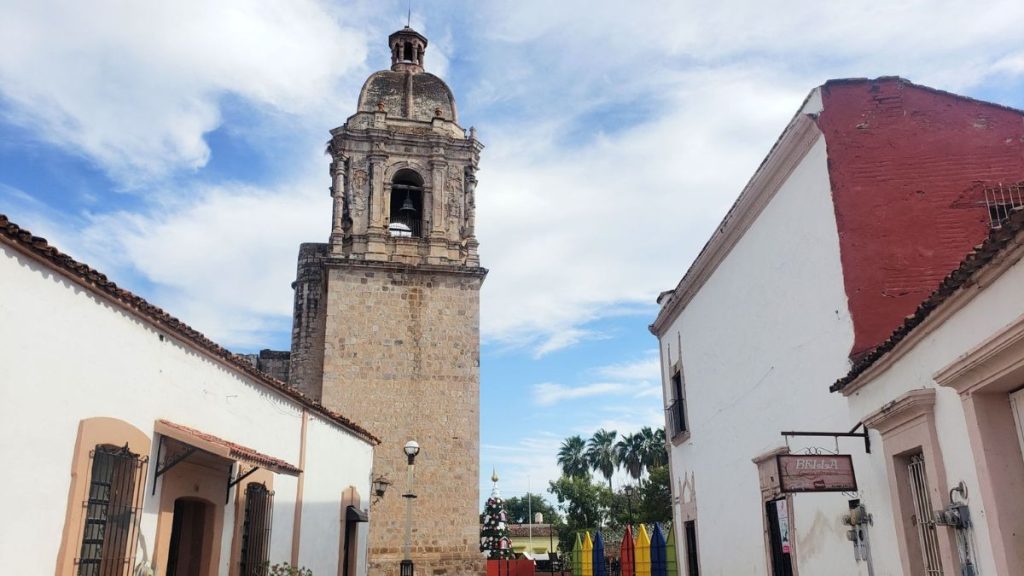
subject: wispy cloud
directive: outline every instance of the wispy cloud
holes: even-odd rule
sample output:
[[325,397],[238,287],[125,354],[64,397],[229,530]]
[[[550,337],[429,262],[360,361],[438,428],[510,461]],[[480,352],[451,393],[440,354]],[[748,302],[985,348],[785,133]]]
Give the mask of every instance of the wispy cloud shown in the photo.
[[533,353],[533,358],[540,358],[549,354],[572,346],[584,340],[591,340],[606,337],[599,333],[589,330],[577,328],[565,328],[565,329],[554,332],[546,336],[541,343],[536,346]]
[[565,386],[554,383],[542,383],[533,385],[533,394],[534,400],[538,405],[547,406],[566,400],[572,400],[592,397],[622,394],[629,391],[629,386],[619,383],[597,383],[578,386]]
[[0,34],[10,47],[0,53],[0,94],[7,99],[6,118],[31,128],[39,138],[92,159],[123,183],[136,183],[180,169],[199,169],[209,160],[210,148],[204,137],[222,122],[221,99],[230,93],[267,110],[303,115],[326,106],[334,108],[341,78],[363,65],[367,39],[360,29],[317,0],[276,1],[272,0],[209,2],[190,0],[172,3],[99,1],[80,4],[41,0],[30,2],[3,2]]
[[634,381],[649,382],[660,381],[660,363],[657,350],[650,350],[642,359],[599,367],[594,371],[599,375],[606,378]]
[[[1009,43],[1024,15],[1020,1],[994,0],[983,10],[958,0],[909,0],[879,4],[793,1],[782,18],[774,6],[735,0],[670,3],[641,0],[627,10],[612,2],[524,0],[514,3],[436,3],[414,14],[414,24],[431,37],[428,67],[453,83],[464,123],[477,125],[487,148],[482,158],[478,204],[482,262],[492,270],[482,296],[481,330],[486,340],[526,348],[538,359],[596,337],[586,326],[626,309],[652,315],[656,293],[675,284],[808,91],[829,77],[898,74],[945,89],[973,91],[986,80],[1018,85],[1024,72],[1024,49]],[[287,325],[296,243],[326,240],[325,161],[281,166],[274,182],[252,182],[244,172],[232,176],[245,184],[207,181],[212,132],[227,123],[226,100],[241,101],[257,147],[296,136],[316,142],[353,110],[360,85],[371,70],[388,66],[384,38],[396,23],[385,16],[397,3],[312,0],[226,0],[211,7],[201,1],[121,3],[109,0],[87,3],[1,1],[0,35],[14,48],[0,52],[0,112],[6,120],[28,127],[36,138],[94,162],[121,184],[141,192],[180,191],[178,202],[165,217],[161,198],[130,214],[101,207],[85,221],[111,228],[104,245],[180,305],[205,308],[194,313],[203,330],[255,344],[271,326]],[[179,223],[193,235],[209,236],[189,262],[204,274],[187,274],[172,256],[170,268],[179,274],[161,273],[149,258],[166,253],[151,236],[159,230],[196,249],[197,239],[173,233]],[[259,284],[278,287],[256,295],[259,305],[221,297],[262,270]],[[220,234],[218,224],[237,231],[231,212],[242,212],[265,237],[235,241]],[[197,217],[213,226],[198,228],[174,217]],[[255,305],[265,321],[247,325]],[[96,241],[95,226],[78,241]],[[283,218],[284,233],[273,228],[276,216]],[[212,274],[225,265],[235,273]]]

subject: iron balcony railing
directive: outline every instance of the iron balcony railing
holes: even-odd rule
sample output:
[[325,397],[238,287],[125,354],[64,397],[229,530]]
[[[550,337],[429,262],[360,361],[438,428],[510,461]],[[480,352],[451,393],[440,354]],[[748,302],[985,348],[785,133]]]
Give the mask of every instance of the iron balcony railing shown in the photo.
[[666,408],[666,418],[671,436],[669,437],[674,437],[687,431],[687,425],[685,405],[685,398],[678,398]]

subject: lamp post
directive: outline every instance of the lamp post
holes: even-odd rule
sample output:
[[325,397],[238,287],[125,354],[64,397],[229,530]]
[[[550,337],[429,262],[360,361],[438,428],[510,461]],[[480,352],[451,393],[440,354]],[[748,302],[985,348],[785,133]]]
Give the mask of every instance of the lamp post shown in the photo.
[[415,458],[421,449],[415,440],[411,440],[404,445],[404,451],[407,457],[407,491],[403,496],[406,500],[405,536],[404,541],[404,554],[403,559],[400,564],[400,576],[413,576],[413,563],[411,559],[411,539],[412,517],[412,503],[416,496],[413,491],[414,473],[414,464]]
[[627,499],[628,519],[629,526],[633,521],[632,514],[631,501],[634,490],[633,485],[627,485],[622,489]]

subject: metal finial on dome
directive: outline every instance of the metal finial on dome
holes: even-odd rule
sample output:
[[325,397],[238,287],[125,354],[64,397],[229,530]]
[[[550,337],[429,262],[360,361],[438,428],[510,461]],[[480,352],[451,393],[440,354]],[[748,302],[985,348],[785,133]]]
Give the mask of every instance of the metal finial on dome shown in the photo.
[[499,478],[497,474],[495,469],[492,468],[492,474],[491,479],[493,483],[497,483],[499,480]]

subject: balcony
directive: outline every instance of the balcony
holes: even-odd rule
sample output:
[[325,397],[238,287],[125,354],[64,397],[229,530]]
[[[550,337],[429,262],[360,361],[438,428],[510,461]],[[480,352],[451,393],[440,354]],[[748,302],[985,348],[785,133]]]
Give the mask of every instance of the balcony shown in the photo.
[[666,420],[670,439],[688,432],[686,416],[685,398],[678,398],[666,408]]

